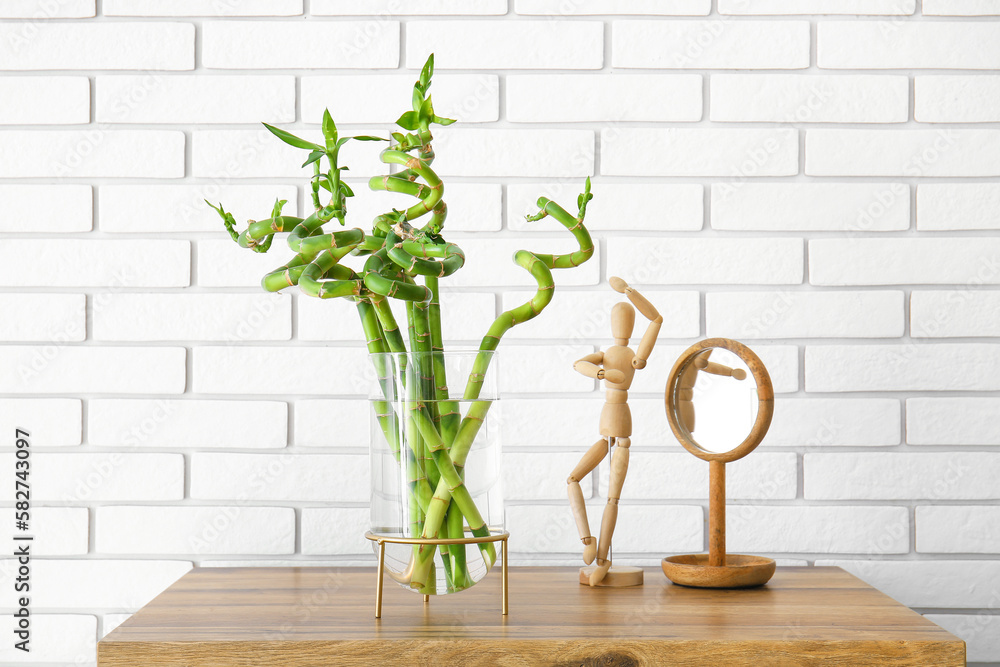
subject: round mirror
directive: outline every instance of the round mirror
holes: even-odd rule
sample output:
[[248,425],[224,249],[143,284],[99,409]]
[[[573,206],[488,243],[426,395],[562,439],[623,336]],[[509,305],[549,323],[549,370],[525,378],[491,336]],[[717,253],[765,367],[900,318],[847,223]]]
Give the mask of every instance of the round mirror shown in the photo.
[[753,450],[763,438],[769,426],[773,412],[773,392],[770,378],[763,364],[754,352],[739,342],[728,339],[708,339],[694,345],[682,354],[672,369],[666,388],[666,410],[669,423],[676,437],[687,450],[704,460],[729,462],[741,458]]

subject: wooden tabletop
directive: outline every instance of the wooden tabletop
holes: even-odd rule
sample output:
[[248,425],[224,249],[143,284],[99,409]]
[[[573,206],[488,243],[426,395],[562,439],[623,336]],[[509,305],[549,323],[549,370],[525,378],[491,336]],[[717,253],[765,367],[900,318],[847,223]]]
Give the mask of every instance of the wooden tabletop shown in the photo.
[[373,569],[321,568],[195,568],[100,642],[98,648],[99,666],[288,666],[408,664],[443,665],[765,665],[965,665],[964,642],[839,568],[779,568],[767,587],[745,590],[713,590],[686,588],[670,584],[658,569],[647,570],[645,586],[621,589],[594,589],[578,584],[578,568],[510,568],[510,616],[502,617],[499,571],[467,592],[431,598],[429,603],[387,579],[381,621],[374,618],[375,574]]

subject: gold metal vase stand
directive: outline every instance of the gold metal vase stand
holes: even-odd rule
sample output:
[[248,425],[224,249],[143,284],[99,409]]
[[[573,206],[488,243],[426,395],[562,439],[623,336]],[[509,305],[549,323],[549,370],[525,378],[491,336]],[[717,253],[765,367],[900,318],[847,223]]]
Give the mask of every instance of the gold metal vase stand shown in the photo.
[[[506,616],[508,612],[508,559],[507,542],[509,535],[507,531],[480,537],[453,538],[445,539],[433,539],[400,537],[381,535],[368,531],[365,535],[366,539],[376,542],[378,546],[378,563],[376,589],[376,595],[375,618],[381,618],[383,592],[386,543],[416,545],[459,545],[478,544],[492,542],[501,542],[502,605],[502,614]],[[428,605],[430,596],[423,595],[424,603]]]

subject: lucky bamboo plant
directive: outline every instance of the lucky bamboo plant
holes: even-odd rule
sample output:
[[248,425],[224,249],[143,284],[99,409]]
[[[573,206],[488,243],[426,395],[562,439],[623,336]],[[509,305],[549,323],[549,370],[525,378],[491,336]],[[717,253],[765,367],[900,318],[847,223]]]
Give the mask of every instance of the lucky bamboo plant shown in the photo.
[[[307,296],[322,298],[344,297],[355,303],[385,400],[375,402],[378,421],[398,464],[405,467],[408,483],[411,535],[431,539],[464,536],[465,529],[482,538],[490,532],[464,483],[464,464],[492,401],[479,400],[484,374],[503,335],[512,327],[538,316],[554,296],[552,270],[576,267],[591,258],[595,247],[583,221],[591,197],[589,177],[575,216],[545,196],[538,199],[539,212],[526,218],[533,222],[549,216],[571,231],[580,249],[560,256],[519,249],[512,259],[538,283],[532,299],[498,316],[483,338],[464,391],[467,413],[461,414],[459,401],[450,400],[443,354],[439,280],[462,268],[465,258],[461,248],[442,237],[447,210],[442,179],[434,172],[431,125],[450,125],[454,120],[436,116],[429,93],[434,64],[431,54],[413,87],[412,107],[395,122],[404,131],[391,133],[391,137],[340,136],[328,109],[322,119],[323,144],[313,143],[266,124],[269,131],[286,143],[309,152],[303,167],[312,166],[311,188],[312,212],[305,219],[281,214],[285,200],[277,201],[267,220],[250,221],[247,230],[237,233],[232,214],[209,203],[222,217],[229,234],[242,247],[266,253],[276,233],[287,232],[287,244],[295,254],[288,263],[263,276],[263,289],[273,292],[296,286]],[[418,200],[410,207],[376,216],[369,233],[359,228],[328,232],[323,227],[334,219],[343,227],[352,190],[344,181],[338,151],[349,140],[391,142],[381,153],[381,162],[398,166],[398,171],[369,179],[370,189],[409,194]],[[414,545],[407,569],[395,578],[422,592],[433,586],[434,544]],[[449,589],[460,590],[471,585],[462,548],[440,547]],[[385,352],[409,357],[401,363],[420,379],[400,382],[387,366]],[[404,301],[409,335],[405,341],[389,304],[389,298]],[[487,570],[496,562],[493,543],[479,544]],[[403,395],[397,381],[404,385],[406,415],[395,415],[392,401]],[[349,257],[365,257],[362,269],[354,269],[341,262]],[[392,426],[399,418],[407,427],[401,436]]]

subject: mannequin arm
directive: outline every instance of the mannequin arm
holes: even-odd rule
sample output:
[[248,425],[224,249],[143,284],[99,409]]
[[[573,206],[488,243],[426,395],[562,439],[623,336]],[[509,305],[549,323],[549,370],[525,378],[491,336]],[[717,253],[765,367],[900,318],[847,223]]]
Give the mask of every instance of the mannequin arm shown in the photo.
[[645,367],[648,358],[655,344],[663,319],[654,306],[642,295],[619,278],[612,278],[611,283],[613,288],[620,292],[624,293],[641,314],[650,320],[650,324],[643,336],[632,364],[634,368],[641,369]]
[[598,365],[602,363],[604,356],[603,352],[597,352],[586,356],[574,363],[574,370],[586,376],[599,380],[607,380],[613,383],[619,383],[623,381],[625,377],[623,372],[613,369],[606,370]]
[[642,338],[635,357],[633,360],[633,367],[640,369],[644,368],[647,360],[656,342],[660,328],[661,328],[662,318],[658,316],[657,319],[651,322]]
[[603,363],[604,355],[601,351],[589,354],[575,362],[573,366],[574,370],[588,377],[599,379],[598,375],[603,369],[599,366]]

